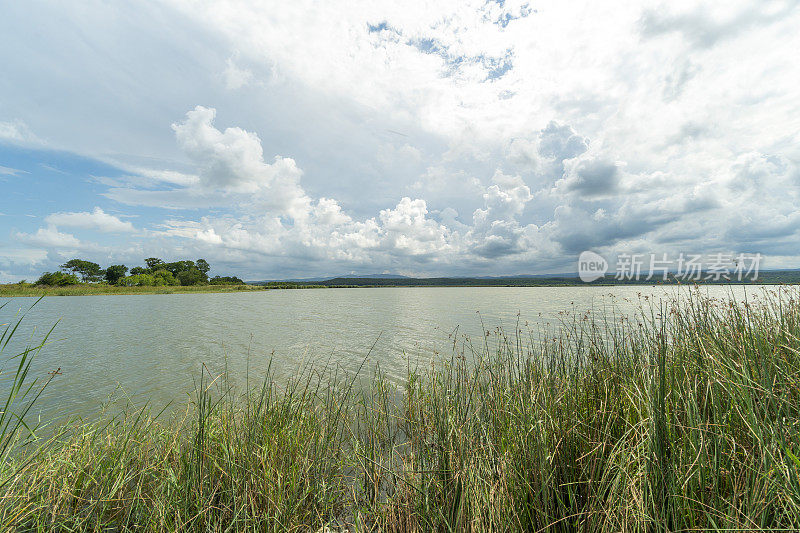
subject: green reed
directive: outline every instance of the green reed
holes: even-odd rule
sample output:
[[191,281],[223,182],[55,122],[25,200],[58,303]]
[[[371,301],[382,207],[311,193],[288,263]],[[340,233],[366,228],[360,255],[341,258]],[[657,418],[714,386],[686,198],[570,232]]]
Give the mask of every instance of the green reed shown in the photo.
[[[131,410],[117,417],[81,425],[69,423],[47,442],[31,445],[23,411],[4,410],[3,442],[9,442],[0,469],[0,523],[11,529],[37,531],[289,531],[330,530],[433,531],[583,531],[792,530],[800,528],[800,311],[797,290],[780,288],[740,302],[692,296],[656,304],[645,300],[636,314],[565,315],[557,327],[494,329],[478,340],[454,334],[452,357],[423,368],[410,369],[405,384],[391,384],[367,356],[357,374],[335,366],[305,367],[287,382],[275,379],[269,370],[258,385],[236,392],[224,378],[202,369],[195,399],[181,416],[163,419],[147,409]],[[25,387],[28,359],[17,365],[15,404]]]

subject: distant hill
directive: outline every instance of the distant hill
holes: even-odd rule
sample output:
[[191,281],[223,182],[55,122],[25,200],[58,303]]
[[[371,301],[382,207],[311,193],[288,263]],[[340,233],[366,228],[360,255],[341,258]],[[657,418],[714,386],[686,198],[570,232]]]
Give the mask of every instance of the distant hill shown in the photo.
[[[566,274],[520,275],[517,276],[447,277],[414,278],[398,275],[381,274],[363,275],[346,275],[329,278],[311,278],[248,282],[255,285],[279,285],[292,284],[300,286],[310,285],[332,287],[397,287],[420,286],[455,287],[464,286],[565,286],[588,285],[578,278],[577,274]],[[757,282],[744,282],[748,284],[800,284],[800,270],[772,270],[760,272]],[[587,284],[596,285],[644,285],[692,283],[671,278],[665,281],[659,279],[647,280],[616,280],[611,274]],[[720,281],[706,280],[699,281],[700,284],[734,284],[740,282],[721,279]]]
[[320,277],[302,278],[279,279],[256,281],[249,281],[248,284],[261,285],[271,283],[316,283],[333,279],[348,279],[352,278],[365,279],[400,279],[407,278],[406,276],[391,274],[373,274],[359,275],[347,274],[345,275]]

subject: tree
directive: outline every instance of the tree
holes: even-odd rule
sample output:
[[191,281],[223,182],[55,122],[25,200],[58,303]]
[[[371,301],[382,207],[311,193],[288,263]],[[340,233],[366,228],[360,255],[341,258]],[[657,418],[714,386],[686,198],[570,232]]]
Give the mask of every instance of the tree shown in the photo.
[[177,285],[180,283],[175,278],[172,273],[164,269],[160,269],[153,273],[154,284],[158,286],[165,285]]
[[105,278],[109,283],[114,284],[118,283],[121,278],[125,277],[125,276],[129,268],[124,265],[111,265],[106,269],[105,274]]
[[195,263],[197,269],[204,274],[208,275],[207,274],[210,270],[210,266],[208,262],[204,259],[198,259]]
[[235,276],[215,276],[209,280],[209,283],[213,285],[232,284],[244,284],[244,281],[239,278]]
[[62,272],[44,272],[35,284],[39,285],[62,286],[78,284],[79,281],[75,274],[69,274]]
[[143,267],[137,266],[138,267],[133,267],[130,271],[131,276],[132,275],[136,275],[145,274],[149,273],[149,270]]
[[145,258],[145,263],[150,271],[154,272],[162,268],[165,263],[161,259],[153,257]]
[[[65,271],[69,270],[74,275],[78,270],[82,261],[78,259],[73,259],[61,265],[58,267]],[[47,272],[44,274],[48,274]]]
[[96,263],[75,258],[60,266],[61,269],[70,271],[73,275],[77,273],[81,275],[81,277],[84,282],[91,281],[99,281],[103,275],[103,271],[100,266]]
[[201,271],[196,268],[191,268],[191,269],[180,272],[177,277],[181,285],[185,286],[192,285],[197,285],[206,282],[207,278]]
[[137,274],[125,277],[119,283],[124,286],[151,286],[155,284],[154,277],[148,273],[142,274]]
[[196,268],[195,262],[186,260],[188,261],[178,261],[164,264],[163,267],[177,277],[179,273],[186,271]]

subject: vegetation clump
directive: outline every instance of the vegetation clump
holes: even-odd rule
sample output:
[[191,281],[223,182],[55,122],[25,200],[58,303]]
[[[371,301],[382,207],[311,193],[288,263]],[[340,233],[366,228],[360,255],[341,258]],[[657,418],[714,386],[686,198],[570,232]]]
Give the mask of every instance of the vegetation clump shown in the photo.
[[[209,263],[202,258],[196,261],[184,260],[167,263],[158,258],[145,258],[145,266],[137,266],[130,269],[124,265],[111,265],[103,270],[99,264],[79,259],[73,259],[61,265],[62,272],[46,272],[37,280],[36,285],[62,287],[82,283],[98,283],[126,287],[195,286],[211,284],[216,285],[245,285],[240,278],[233,276],[219,276],[209,279],[208,274],[211,268]],[[80,282],[77,275],[81,276]]]
[[235,276],[215,276],[209,280],[209,284],[219,284],[217,285],[226,284],[244,284],[244,281],[239,278]]
[[44,272],[36,282],[37,285],[58,286],[65,286],[78,284],[79,281],[76,275],[56,271],[58,272]]
[[0,523],[17,531],[316,531],[320,529],[362,531],[726,531],[797,530],[800,526],[800,308],[797,291],[780,290],[761,298],[737,303],[698,297],[658,304],[644,302],[640,313],[615,320],[612,314],[565,317],[559,328],[492,330],[477,340],[453,336],[453,356],[423,369],[411,369],[405,383],[392,384],[377,370],[369,376],[370,356],[355,374],[336,367],[310,368],[285,382],[268,373],[260,385],[236,393],[225,377],[202,374],[195,400],[182,418],[162,423],[145,410],[89,425],[69,425],[47,442],[7,456],[0,469]]

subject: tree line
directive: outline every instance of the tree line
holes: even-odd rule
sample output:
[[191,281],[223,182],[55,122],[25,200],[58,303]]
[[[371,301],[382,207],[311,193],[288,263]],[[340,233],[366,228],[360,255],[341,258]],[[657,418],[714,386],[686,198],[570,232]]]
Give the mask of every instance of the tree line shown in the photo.
[[121,286],[148,286],[226,284],[244,284],[240,278],[233,276],[221,276],[207,277],[211,267],[205,259],[166,262],[158,258],[152,257],[144,260],[145,266],[136,266],[129,269],[125,264],[111,265],[104,269],[97,263],[77,258],[60,265],[60,271],[43,273],[36,283],[38,285],[63,286],[81,283],[102,283]]

